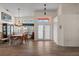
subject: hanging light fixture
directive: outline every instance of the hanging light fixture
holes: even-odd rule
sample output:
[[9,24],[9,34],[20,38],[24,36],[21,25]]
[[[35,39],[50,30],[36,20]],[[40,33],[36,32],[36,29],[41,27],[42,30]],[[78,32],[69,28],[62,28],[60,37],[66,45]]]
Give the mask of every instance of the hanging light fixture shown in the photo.
[[22,21],[20,15],[20,8],[18,8],[18,16],[16,20],[15,18],[15,26],[19,26],[18,27],[22,26]]
[[45,16],[47,14],[46,9],[47,11],[46,7],[46,4],[44,4],[44,14]]

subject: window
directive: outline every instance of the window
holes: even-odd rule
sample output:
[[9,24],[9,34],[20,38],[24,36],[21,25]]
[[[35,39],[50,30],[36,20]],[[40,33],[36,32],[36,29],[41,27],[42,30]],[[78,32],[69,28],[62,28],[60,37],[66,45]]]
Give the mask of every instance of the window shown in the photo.
[[48,20],[38,20],[38,22],[48,22]]

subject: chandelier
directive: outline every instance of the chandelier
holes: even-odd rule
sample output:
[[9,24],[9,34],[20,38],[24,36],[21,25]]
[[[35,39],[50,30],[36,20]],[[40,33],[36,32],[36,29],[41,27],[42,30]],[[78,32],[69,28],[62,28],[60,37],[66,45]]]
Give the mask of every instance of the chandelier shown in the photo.
[[15,20],[15,26],[19,26],[18,27],[22,26],[22,21],[20,15],[20,8],[18,8],[18,16]]

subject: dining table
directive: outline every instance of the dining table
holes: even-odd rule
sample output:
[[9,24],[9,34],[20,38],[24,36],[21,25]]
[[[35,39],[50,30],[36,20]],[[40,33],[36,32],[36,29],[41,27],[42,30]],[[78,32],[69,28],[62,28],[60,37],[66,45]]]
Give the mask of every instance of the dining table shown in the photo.
[[12,37],[17,37],[18,39],[22,39],[22,36],[24,35],[20,34],[15,34],[17,35],[12,35]]
[[9,41],[10,45],[12,45],[14,43],[19,41],[19,43],[22,43],[23,35],[21,34],[14,34],[16,35],[11,35],[11,37]]

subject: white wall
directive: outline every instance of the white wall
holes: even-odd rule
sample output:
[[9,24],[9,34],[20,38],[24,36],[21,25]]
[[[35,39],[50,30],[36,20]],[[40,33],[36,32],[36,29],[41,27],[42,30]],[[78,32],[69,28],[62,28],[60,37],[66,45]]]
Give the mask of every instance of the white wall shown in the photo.
[[[60,16],[59,20],[63,20],[63,24],[60,25],[61,25],[64,32],[63,33],[64,34],[64,37],[63,40],[64,40],[64,46],[79,46],[79,15],[63,15],[63,16]],[[61,38],[60,41],[61,41]],[[59,33],[60,33],[60,32]],[[59,34],[60,35],[60,34]]]
[[[58,27],[57,31],[58,31],[57,35],[58,35],[56,39],[53,40],[58,42],[55,43],[59,42],[58,43],[58,45],[62,46],[66,46],[79,47],[79,13],[78,15],[79,11],[78,8],[79,10],[78,6],[79,6],[78,4],[62,4],[59,6],[61,6],[59,10],[57,11],[59,12],[57,18],[58,16]],[[56,20],[55,18],[54,20]],[[61,29],[60,27],[61,25]],[[77,6],[77,7],[76,8],[76,6]],[[76,9],[77,9],[77,10],[76,11]],[[56,36],[55,35],[55,37],[56,37]],[[57,40],[57,38],[58,38],[58,39]]]
[[48,10],[46,15],[44,15],[44,11],[38,10],[34,12],[34,16],[36,17],[40,17],[43,16],[41,17],[46,16],[50,16],[55,17],[57,13],[56,11],[58,10]]
[[58,15],[69,14],[79,14],[79,4],[71,3],[65,3],[67,4],[63,3],[65,4],[59,4],[58,13]]
[[56,16],[53,21],[53,39],[56,44],[58,44],[58,20],[57,16]]
[[[61,21],[59,16],[56,16],[53,20],[53,39],[56,44],[62,46],[64,45],[64,34],[63,31],[64,33],[62,26],[63,28],[63,19],[61,19]],[[61,29],[60,27],[61,25]]]

